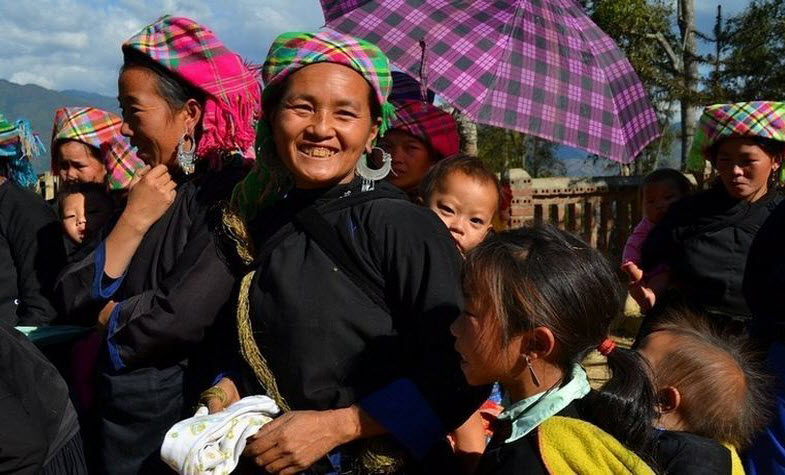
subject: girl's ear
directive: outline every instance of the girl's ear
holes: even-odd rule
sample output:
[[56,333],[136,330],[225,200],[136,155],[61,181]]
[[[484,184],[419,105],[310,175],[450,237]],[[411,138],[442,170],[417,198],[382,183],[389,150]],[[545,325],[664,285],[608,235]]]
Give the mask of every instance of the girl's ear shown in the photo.
[[551,330],[546,327],[537,327],[530,331],[528,337],[522,339],[521,344],[521,356],[527,355],[531,358],[542,358],[551,355],[555,349],[556,340]]
[[680,394],[677,388],[671,386],[667,386],[658,390],[657,399],[657,403],[660,414],[668,414],[677,411],[680,405]]

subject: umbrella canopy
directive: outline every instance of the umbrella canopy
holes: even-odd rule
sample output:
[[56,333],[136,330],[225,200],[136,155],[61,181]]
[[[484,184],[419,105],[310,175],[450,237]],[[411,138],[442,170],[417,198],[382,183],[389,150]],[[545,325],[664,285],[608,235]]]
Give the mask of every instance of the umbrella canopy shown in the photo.
[[329,28],[375,42],[397,67],[418,78],[423,64],[428,87],[477,122],[515,130],[581,149],[623,163],[631,162],[643,148],[660,134],[657,117],[635,71],[611,38],[593,23],[574,0],[495,1],[491,0],[320,0]]

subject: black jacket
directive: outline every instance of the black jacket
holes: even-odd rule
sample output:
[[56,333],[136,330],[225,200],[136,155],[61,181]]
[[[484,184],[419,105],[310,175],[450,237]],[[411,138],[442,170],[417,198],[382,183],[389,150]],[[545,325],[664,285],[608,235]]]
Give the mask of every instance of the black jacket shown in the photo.
[[30,191],[21,188],[11,181],[0,182],[0,321],[12,325],[27,325],[34,326],[48,324],[58,315],[51,301],[54,281],[65,261],[65,256],[60,225],[54,213],[41,197]]
[[[360,179],[328,190],[294,191],[258,217],[251,227],[261,257],[256,264],[257,271],[250,290],[250,310],[256,341],[276,378],[282,396],[293,409],[324,410],[345,407],[357,403],[418,456],[477,409],[487,394],[487,388],[470,388],[463,377],[448,327],[463,308],[460,281],[461,258],[445,226],[429,209],[412,204],[388,183],[377,183],[374,191],[360,192]],[[314,203],[332,232],[358,262],[369,286],[379,288],[384,295],[381,304],[349,277],[293,219],[296,213]],[[254,375],[247,373],[243,379],[257,393]]]
[[776,191],[772,191],[752,204],[732,198],[721,185],[688,197],[673,205],[664,218],[652,231],[642,247],[643,268],[648,271],[658,264],[665,263],[669,265],[672,278],[688,300],[709,313],[736,320],[749,320],[751,312],[742,292],[742,284],[749,250],[758,231],[782,198]]

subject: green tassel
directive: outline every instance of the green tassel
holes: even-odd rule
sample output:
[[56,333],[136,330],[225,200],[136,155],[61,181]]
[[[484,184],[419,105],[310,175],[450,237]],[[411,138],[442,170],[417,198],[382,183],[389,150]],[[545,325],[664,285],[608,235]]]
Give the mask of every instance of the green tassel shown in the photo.
[[389,102],[382,105],[382,121],[378,135],[378,137],[384,136],[388,130],[392,127],[392,123],[395,119],[396,115],[396,109],[394,105]]

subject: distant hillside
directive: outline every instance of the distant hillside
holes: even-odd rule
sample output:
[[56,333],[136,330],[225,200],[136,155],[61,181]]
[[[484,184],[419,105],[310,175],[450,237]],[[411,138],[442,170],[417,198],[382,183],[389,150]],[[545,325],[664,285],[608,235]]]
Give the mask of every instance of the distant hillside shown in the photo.
[[[0,111],[8,121],[14,121],[21,118],[29,119],[33,130],[40,135],[49,152],[53,124],[54,112],[57,108],[68,106],[91,106],[114,112],[119,114],[117,99],[87,92],[73,90],[63,91],[54,91],[35,85],[21,85],[0,79]],[[48,152],[45,157],[40,157],[34,164],[35,169],[39,173],[49,168],[50,160]]]

